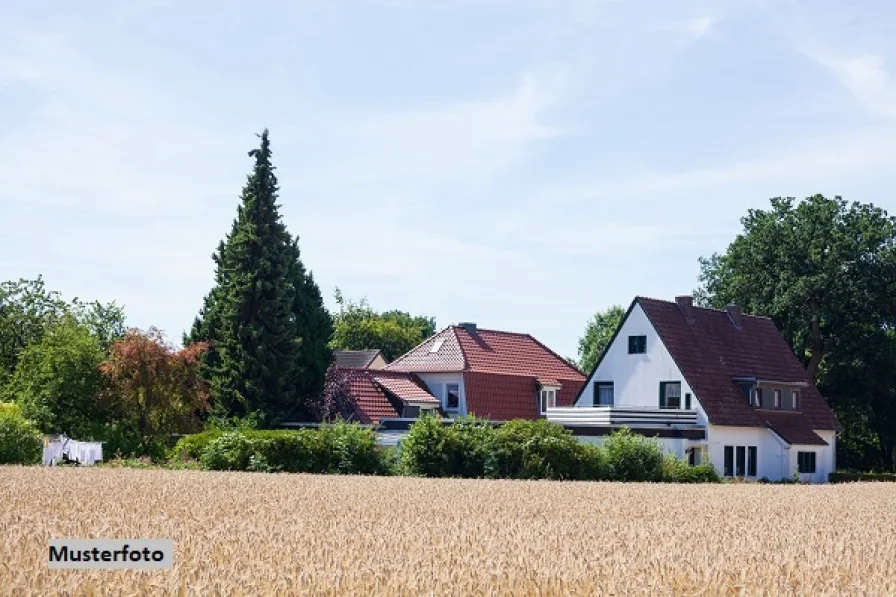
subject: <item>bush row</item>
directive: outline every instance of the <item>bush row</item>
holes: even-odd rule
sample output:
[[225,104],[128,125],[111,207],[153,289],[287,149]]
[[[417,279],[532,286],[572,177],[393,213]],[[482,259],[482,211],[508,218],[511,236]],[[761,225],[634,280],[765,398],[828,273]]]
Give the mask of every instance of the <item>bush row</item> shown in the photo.
[[203,467],[210,470],[310,473],[364,474],[389,474],[391,470],[389,455],[376,444],[373,430],[345,423],[337,423],[316,429],[288,430],[250,430],[217,432],[211,431],[182,438],[173,450],[175,457],[188,458],[198,455]]
[[853,472],[838,471],[829,474],[829,481],[832,483],[840,483],[865,481],[888,482],[896,482],[896,473]]
[[623,481],[717,482],[721,479],[711,465],[693,467],[671,456],[664,456],[661,448],[655,441],[622,429],[606,439],[601,446],[580,443],[567,429],[544,420],[531,421],[515,420],[496,427],[470,416],[446,427],[437,417],[424,417],[413,424],[401,445],[400,460],[402,472],[415,476],[444,477],[530,479],[603,480]]

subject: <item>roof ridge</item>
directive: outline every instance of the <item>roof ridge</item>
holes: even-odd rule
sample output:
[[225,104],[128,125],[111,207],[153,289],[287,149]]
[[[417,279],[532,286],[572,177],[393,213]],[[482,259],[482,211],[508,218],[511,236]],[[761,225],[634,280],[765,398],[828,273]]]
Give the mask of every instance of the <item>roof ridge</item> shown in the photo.
[[[648,300],[677,306],[677,302],[673,301],[640,295],[636,295],[636,300]],[[726,309],[720,309],[712,307],[694,305],[690,308],[697,310],[709,311],[728,314]],[[764,315],[758,315],[746,313],[741,313],[741,317],[748,317],[758,319],[772,320],[771,317]]]
[[[526,333],[520,332],[515,332],[504,330],[499,330],[488,328],[481,328],[477,326],[475,329],[476,332],[486,332],[502,334],[521,336],[529,336],[531,335]],[[449,327],[456,329],[462,329],[466,330],[467,329],[458,324],[453,324]]]
[[414,352],[422,345],[437,337],[445,332],[453,326],[448,326],[435,333],[423,340],[419,343],[415,345],[407,351],[394,359],[386,365],[386,370],[391,366],[396,364]]
[[451,325],[449,328],[453,334],[462,358],[463,360],[462,372],[469,371],[470,369],[469,359],[468,358],[465,350],[463,344],[457,334],[457,328],[461,326]]

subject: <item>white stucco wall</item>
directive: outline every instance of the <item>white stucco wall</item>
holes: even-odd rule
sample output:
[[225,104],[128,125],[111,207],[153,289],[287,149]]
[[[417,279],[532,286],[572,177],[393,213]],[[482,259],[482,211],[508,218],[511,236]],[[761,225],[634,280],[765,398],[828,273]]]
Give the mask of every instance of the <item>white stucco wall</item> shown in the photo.
[[836,437],[833,431],[816,430],[817,434],[829,444],[827,446],[805,445],[789,445],[770,430],[762,428],[734,427],[709,425],[707,433],[711,461],[720,475],[724,473],[724,446],[757,446],[757,474],[755,479],[767,478],[773,481],[792,478],[793,474],[798,471],[798,452],[816,452],[816,472],[812,474],[800,474],[800,481],[815,483],[826,483],[830,472],[836,471]]
[[[445,407],[445,401],[447,396],[446,387],[449,384],[457,384],[459,387],[459,409],[456,416],[465,416],[467,412],[466,400],[464,382],[462,373],[457,373],[419,373],[417,374],[435,397],[440,400],[443,410]],[[453,415],[453,412],[448,412],[449,416]]]
[[[692,394],[691,406],[698,411],[698,423],[706,425],[706,417],[697,397],[686,381],[639,304],[636,304],[594,373],[589,379],[581,396],[574,406],[585,407],[593,406],[593,390],[595,382],[614,382],[614,401],[616,406],[637,406],[651,408],[659,408],[659,384],[664,381],[681,382],[681,398],[683,407],[686,393]],[[646,354],[628,354],[628,336],[646,336]]]

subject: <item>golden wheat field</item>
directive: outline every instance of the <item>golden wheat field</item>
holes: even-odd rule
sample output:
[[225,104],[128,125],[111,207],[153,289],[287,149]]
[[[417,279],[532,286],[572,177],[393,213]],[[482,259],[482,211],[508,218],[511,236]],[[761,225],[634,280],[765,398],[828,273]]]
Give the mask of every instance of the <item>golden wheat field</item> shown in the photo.
[[[0,577],[5,594],[115,594],[266,595],[270,594],[485,595],[667,594],[710,595],[803,594],[896,595],[896,489],[892,483],[811,487],[744,485],[694,486],[631,484],[444,480],[146,470],[0,467]],[[175,567],[164,571],[48,570],[49,538],[173,538],[175,545]]]

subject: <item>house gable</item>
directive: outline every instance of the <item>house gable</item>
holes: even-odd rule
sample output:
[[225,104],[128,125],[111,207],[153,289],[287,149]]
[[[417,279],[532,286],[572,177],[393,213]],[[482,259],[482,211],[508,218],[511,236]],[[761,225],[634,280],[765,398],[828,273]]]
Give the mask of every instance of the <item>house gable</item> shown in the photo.
[[[596,383],[613,383],[614,406],[656,408],[660,406],[661,383],[680,383],[681,405],[685,405],[690,394],[691,407],[698,411],[698,420],[705,423],[706,416],[699,399],[649,318],[636,298],[630,306],[613,336],[584,385],[576,397],[575,406],[585,407],[594,405]],[[630,338],[635,339],[633,348],[640,350],[642,341],[644,353],[630,353]]]

